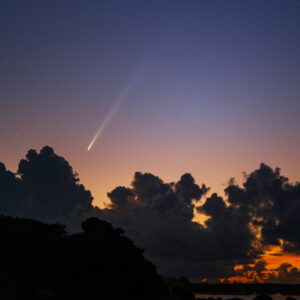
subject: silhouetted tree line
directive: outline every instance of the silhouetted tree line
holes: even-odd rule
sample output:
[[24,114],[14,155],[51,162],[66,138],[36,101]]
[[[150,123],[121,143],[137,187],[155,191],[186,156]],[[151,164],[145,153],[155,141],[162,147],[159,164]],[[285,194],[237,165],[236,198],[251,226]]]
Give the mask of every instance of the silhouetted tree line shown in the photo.
[[[267,294],[296,295],[300,295],[300,285],[296,284],[282,284],[260,283],[196,283],[190,282],[187,278],[183,277],[178,278],[172,277],[167,277],[161,276],[163,280],[170,290],[175,289],[180,289],[185,291],[188,293],[197,294],[226,295],[261,295],[257,300],[265,300],[259,298],[263,297],[268,298]],[[206,298],[197,298],[204,300],[222,300],[222,297],[212,297]],[[243,300],[238,298],[225,298],[228,300]],[[287,297],[287,300],[295,300],[295,298],[291,297]]]
[[[52,225],[43,223],[39,221],[1,216],[0,221],[0,249],[1,253],[0,276],[0,299],[36,299],[46,297],[53,299],[171,299],[169,290],[158,275],[154,266],[143,257],[143,250],[136,247],[132,241],[123,236],[123,230],[114,228],[111,224],[92,217],[82,223],[82,232],[76,234],[68,235],[63,225],[56,224]],[[183,297],[176,297],[177,300]]]
[[[194,294],[198,294],[197,300],[224,300],[217,295],[259,295],[257,296],[253,296],[253,300],[273,300],[273,298],[267,294],[274,295],[272,294],[291,295],[300,295],[300,285],[294,284],[272,284],[250,283],[219,283],[215,284],[205,283],[191,283],[187,278],[183,277],[178,278],[172,277],[167,277],[161,276],[163,280],[169,288],[171,290],[176,291],[184,295],[185,294],[188,300],[188,295]],[[225,297],[224,299],[229,300],[243,300],[243,298],[237,297],[229,298],[231,297]],[[293,297],[289,296],[285,300],[297,300]],[[202,297],[207,294],[212,296],[206,297]]]

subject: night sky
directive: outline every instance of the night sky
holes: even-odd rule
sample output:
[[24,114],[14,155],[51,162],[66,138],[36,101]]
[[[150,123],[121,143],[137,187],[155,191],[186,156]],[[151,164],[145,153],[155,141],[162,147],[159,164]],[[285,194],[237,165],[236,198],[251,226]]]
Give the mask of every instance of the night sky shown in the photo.
[[[39,149],[46,145],[53,147],[57,153],[68,160],[86,188],[90,189],[96,205],[102,206],[109,201],[106,194],[118,185],[129,185],[136,171],[154,173],[166,182],[177,181],[183,173],[190,172],[198,184],[204,183],[221,196],[231,176],[240,184],[243,180],[243,172],[250,173],[263,162],[274,168],[280,167],[284,176],[295,182],[300,180],[299,132],[300,126],[300,0],[253,0],[249,1],[215,0],[91,1],[0,1],[0,135],[1,139],[0,158],[11,171],[16,172],[18,163],[30,148]],[[95,134],[106,118],[105,127],[89,151],[87,149]]]

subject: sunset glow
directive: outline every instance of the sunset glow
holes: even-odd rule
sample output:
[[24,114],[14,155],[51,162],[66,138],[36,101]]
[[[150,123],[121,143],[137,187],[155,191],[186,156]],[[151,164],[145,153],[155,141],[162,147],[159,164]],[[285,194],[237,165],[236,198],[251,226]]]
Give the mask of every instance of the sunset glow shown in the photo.
[[[155,1],[75,1],[5,2],[0,8],[1,42],[0,137],[0,170],[9,180],[0,186],[0,199],[10,199],[8,210],[15,204],[17,216],[40,219],[46,222],[62,222],[79,231],[81,219],[95,216],[120,228],[139,247],[145,249],[145,257],[155,265],[160,273],[168,276],[194,278],[210,282],[285,282],[300,283],[300,231],[296,213],[300,213],[300,135],[300,2],[296,0],[236,1],[181,1],[177,0]],[[13,204],[17,196],[6,186],[15,180],[17,186],[23,184],[22,200]],[[45,186],[50,189],[46,192],[39,190]],[[36,203],[36,207],[30,212],[29,207]],[[62,207],[55,207],[56,200]],[[47,215],[52,208],[53,215]]]

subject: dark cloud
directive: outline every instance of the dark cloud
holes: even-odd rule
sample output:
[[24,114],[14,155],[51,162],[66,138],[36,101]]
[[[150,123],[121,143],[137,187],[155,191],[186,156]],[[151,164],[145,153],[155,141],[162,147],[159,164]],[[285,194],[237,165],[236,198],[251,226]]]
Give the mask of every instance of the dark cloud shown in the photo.
[[0,163],[0,210],[1,214],[6,215],[15,215],[18,209],[20,196],[21,196],[20,189],[20,180],[16,177],[14,173],[8,171],[3,163]]
[[198,210],[203,212],[210,217],[205,223],[206,225],[206,229],[210,234],[210,235],[216,242],[218,248],[221,248],[221,260],[239,260],[239,262],[245,261],[256,258],[260,252],[254,245],[253,243],[256,238],[255,233],[251,228],[250,223],[251,218],[237,207],[227,205],[223,199],[215,194],[214,194],[209,198],[207,198],[205,202]]
[[[241,268],[236,270],[236,276],[242,276],[247,278],[255,282],[258,282],[265,281],[268,277],[266,273],[267,272],[266,265],[267,265],[265,261],[264,260],[260,260],[255,263],[256,264],[250,265],[245,265]],[[273,277],[273,272],[272,275]]]
[[130,202],[131,197],[132,199],[133,194],[131,190],[125,187],[117,187],[117,188],[112,191],[113,192],[108,193],[108,197],[110,198],[111,202],[111,203],[110,207],[113,209],[120,209],[129,204]]
[[50,221],[59,218],[68,217],[75,209],[87,210],[92,208],[92,197],[90,192],[85,189],[83,185],[79,183],[78,175],[74,173],[72,168],[64,158],[56,155],[51,147],[46,146],[38,153],[34,150],[29,150],[26,156],[26,159],[22,159],[19,164],[17,172],[19,179],[13,173],[6,171],[4,165],[0,165],[1,208],[2,213]]
[[[300,184],[290,184],[287,178],[283,177],[278,168],[274,170],[263,163],[259,168],[245,177],[245,183],[241,186],[236,185],[234,178],[230,180],[225,190],[226,198],[213,194],[207,198],[208,189],[204,184],[200,186],[196,184],[191,174],[184,174],[177,182],[167,183],[153,174],[136,172],[130,187],[117,187],[107,194],[112,203],[104,210],[93,206],[91,193],[80,184],[78,176],[66,160],[54,153],[53,149],[47,146],[39,152],[32,150],[28,151],[26,158],[20,161],[17,176],[6,170],[4,165],[0,163],[0,213],[40,219],[49,222],[59,222],[68,224],[69,230],[78,231],[82,220],[92,216],[96,216],[125,230],[125,234],[133,240],[140,247],[144,248],[146,257],[156,264],[161,273],[174,276],[203,277],[215,279],[246,274],[250,279],[277,280],[275,275],[297,277],[298,271],[290,267],[280,270],[274,270],[273,275],[266,276],[265,263],[257,260],[266,246],[282,244],[286,251],[298,253],[300,248],[300,234],[297,221],[300,209]],[[193,221],[196,212],[206,215],[207,219],[202,225]],[[235,270],[234,265],[243,265],[243,269]]]
[[210,217],[204,226],[193,222],[194,211],[202,198],[209,189],[204,185],[198,186],[190,174],[184,174],[177,183],[165,183],[158,177],[148,173],[136,172],[130,188],[118,187],[108,194],[113,205],[108,209],[101,211],[101,217],[119,227],[124,228],[127,235],[145,249],[145,255],[158,266],[159,271],[167,275],[176,275],[215,277],[217,272],[230,276],[234,274],[234,263],[251,263],[258,254],[257,249],[253,250],[252,243],[254,237],[249,227],[249,218],[245,219],[239,212],[237,208],[227,206],[222,198],[214,194],[209,198],[205,202],[198,210]]
[[283,263],[285,264],[281,264],[279,268],[275,269],[275,271],[273,275],[270,275],[267,281],[272,282],[282,283],[286,283],[293,284],[291,283],[298,284],[300,283],[300,270],[288,263]]
[[[233,266],[237,264],[248,266],[260,257],[265,247],[272,245],[280,245],[283,239],[285,250],[297,252],[299,244],[299,229],[296,222],[298,217],[300,200],[299,184],[290,184],[287,179],[280,174],[280,168],[273,169],[262,163],[259,168],[250,174],[245,176],[245,181],[242,187],[236,185],[233,178],[225,190],[226,200],[214,193],[199,206],[201,198],[209,190],[203,185],[200,189],[190,174],[184,174],[177,183],[165,183],[159,178],[150,174],[136,173],[130,189],[126,189],[128,194],[126,204],[121,208],[116,206],[101,212],[105,218],[117,226],[124,228],[127,234],[146,250],[145,254],[158,265],[160,271],[166,274],[191,276],[200,276],[213,277],[217,274],[227,277],[236,275]],[[193,222],[195,208],[201,213],[205,214],[208,218],[203,226]],[[259,262],[252,271],[258,276],[262,276],[263,263]],[[111,199],[114,204],[117,199]],[[121,198],[120,202],[125,203]]]
[[290,184],[286,177],[281,176],[280,169],[276,168],[275,171],[265,164],[261,164],[259,169],[248,175],[242,188],[232,185],[227,187],[225,191],[228,196],[228,201],[231,205],[236,207],[246,215],[250,216],[253,225],[261,229],[262,243],[266,245],[280,245],[280,240],[284,240],[284,246],[286,250],[296,252],[300,250],[300,237],[298,223],[300,208],[300,183]]

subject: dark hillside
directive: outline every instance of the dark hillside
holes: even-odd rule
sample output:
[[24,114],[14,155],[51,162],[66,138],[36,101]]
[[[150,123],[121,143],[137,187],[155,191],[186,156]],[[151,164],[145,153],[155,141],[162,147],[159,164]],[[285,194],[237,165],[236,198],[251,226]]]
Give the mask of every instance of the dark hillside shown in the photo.
[[143,257],[143,251],[135,246],[128,238],[124,237],[122,230],[113,228],[110,224],[95,218],[91,218],[82,223],[83,232],[73,235],[67,235],[62,225],[48,225],[38,221],[6,217],[0,217],[1,261],[1,275],[0,279],[2,299],[20,299],[21,295],[31,297],[28,299],[37,299],[38,294],[44,294],[54,299],[168,299],[168,291],[158,275],[154,266]]

